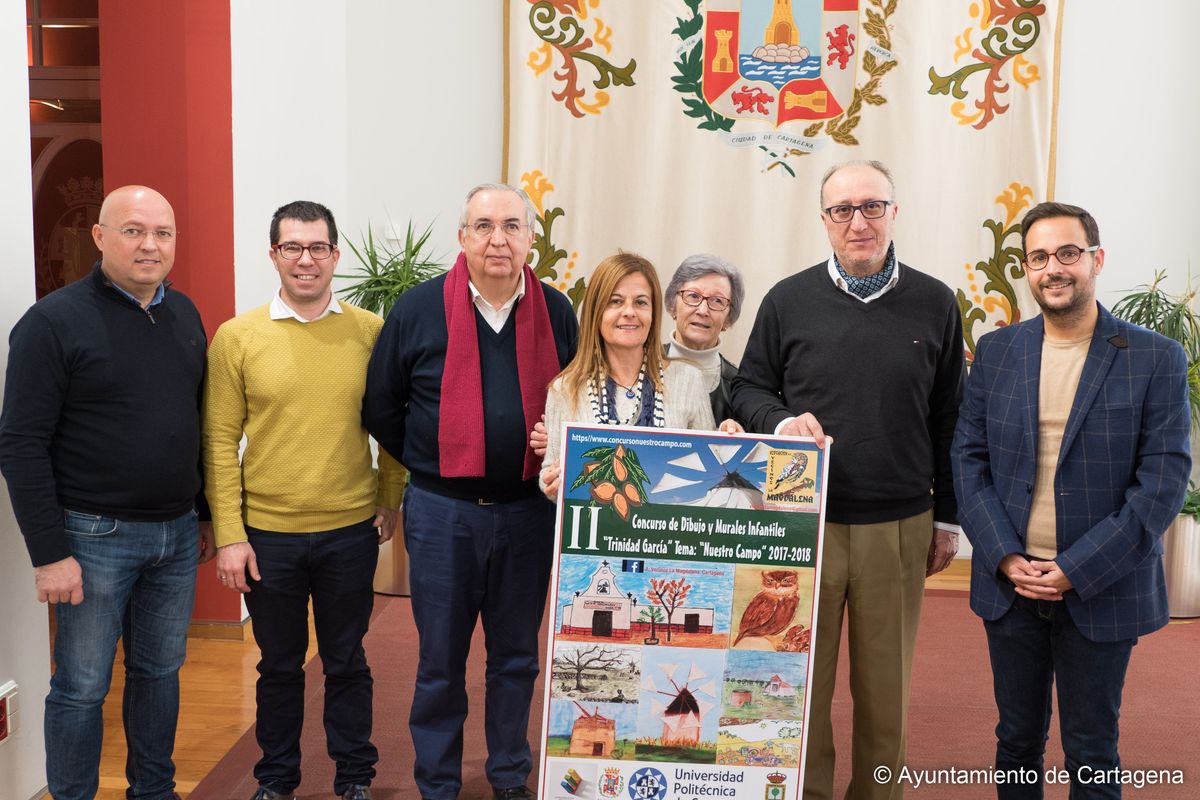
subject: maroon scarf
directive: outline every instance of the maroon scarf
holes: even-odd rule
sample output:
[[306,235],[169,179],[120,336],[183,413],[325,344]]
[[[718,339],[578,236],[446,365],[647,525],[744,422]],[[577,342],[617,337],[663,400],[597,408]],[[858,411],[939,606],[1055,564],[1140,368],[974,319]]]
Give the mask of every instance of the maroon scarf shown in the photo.
[[[440,472],[443,477],[483,477],[485,473],[485,439],[481,371],[475,312],[468,284],[470,277],[464,253],[460,254],[444,283],[444,301],[448,340],[441,390],[438,433]],[[528,446],[529,434],[544,412],[548,385],[560,371],[554,336],[541,283],[526,263],[522,268],[525,280],[525,293],[512,312],[516,317],[516,353],[525,423],[525,451],[523,479],[528,480],[537,474],[541,461]]]

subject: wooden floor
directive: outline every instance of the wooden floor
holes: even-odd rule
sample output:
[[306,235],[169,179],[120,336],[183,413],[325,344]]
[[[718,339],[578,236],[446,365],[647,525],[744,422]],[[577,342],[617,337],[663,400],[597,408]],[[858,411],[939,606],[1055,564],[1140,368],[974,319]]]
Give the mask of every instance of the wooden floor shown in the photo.
[[[175,752],[177,791],[185,798],[254,722],[257,648],[251,635],[245,642],[198,638],[189,639],[187,661],[181,673],[181,709]],[[123,800],[126,786],[124,771],[126,751],[120,715],[124,672],[117,658],[111,691],[104,707],[105,735],[100,774],[99,800]],[[928,580],[927,589],[967,590],[969,583],[969,560],[956,560],[946,571]],[[315,654],[315,636],[310,634],[309,659]]]
[[[191,637],[188,641],[187,659],[180,675],[181,703],[174,758],[178,793],[185,798],[254,722],[258,650],[248,623],[246,641]],[[119,654],[114,668],[112,685],[104,707],[105,732],[100,771],[99,800],[124,800],[127,783],[125,777],[126,748],[121,719],[121,700],[124,683],[124,673]],[[315,635],[310,624],[309,647],[305,663],[316,653]]]

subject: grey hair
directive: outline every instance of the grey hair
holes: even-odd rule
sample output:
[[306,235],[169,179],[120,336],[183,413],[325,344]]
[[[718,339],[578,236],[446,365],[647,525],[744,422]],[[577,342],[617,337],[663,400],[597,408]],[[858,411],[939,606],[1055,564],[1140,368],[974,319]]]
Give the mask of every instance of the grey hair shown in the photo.
[[537,214],[536,208],[527,193],[522,190],[507,184],[499,183],[480,183],[469,190],[464,201],[459,221],[459,228],[465,228],[468,223],[468,207],[471,200],[478,193],[484,191],[501,191],[516,194],[522,201],[525,207],[526,215],[526,224],[532,231]]
[[732,295],[728,321],[730,325],[736,322],[740,314],[745,295],[745,287],[740,272],[736,266],[712,254],[694,254],[684,259],[674,273],[665,290],[665,301],[668,311],[673,315],[675,311],[678,293],[684,284],[711,274],[722,276],[730,282]]
[[890,194],[889,201],[895,202],[896,197],[895,184],[892,174],[888,167],[880,161],[876,160],[852,160],[833,165],[825,172],[820,183],[819,196],[819,205],[824,211],[824,188],[828,180],[836,173],[845,168],[855,166],[867,166],[879,172],[887,181]]

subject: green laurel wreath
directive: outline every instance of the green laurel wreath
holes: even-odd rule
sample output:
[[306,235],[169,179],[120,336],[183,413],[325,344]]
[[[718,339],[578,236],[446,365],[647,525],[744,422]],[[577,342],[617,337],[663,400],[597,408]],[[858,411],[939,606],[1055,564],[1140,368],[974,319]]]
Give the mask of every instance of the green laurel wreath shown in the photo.
[[[672,77],[674,89],[684,95],[683,105],[686,116],[702,120],[697,127],[701,129],[717,131],[730,131],[735,120],[715,112],[704,98],[702,91],[703,64],[702,60],[703,42],[698,42],[690,50],[683,53],[675,63],[678,74]],[[699,10],[702,0],[683,0],[692,13],[688,19],[676,18],[677,24],[673,32],[683,42],[702,30],[704,19]]]

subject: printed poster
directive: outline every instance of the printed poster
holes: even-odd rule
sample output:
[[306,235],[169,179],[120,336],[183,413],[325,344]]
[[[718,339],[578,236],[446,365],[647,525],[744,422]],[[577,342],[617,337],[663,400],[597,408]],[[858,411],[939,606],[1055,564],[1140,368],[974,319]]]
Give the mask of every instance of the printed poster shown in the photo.
[[820,564],[829,448],[818,449],[812,439],[623,427],[569,425],[564,435],[562,492],[559,499],[544,714],[539,797],[551,800],[697,800],[717,797],[777,800],[800,797]]

